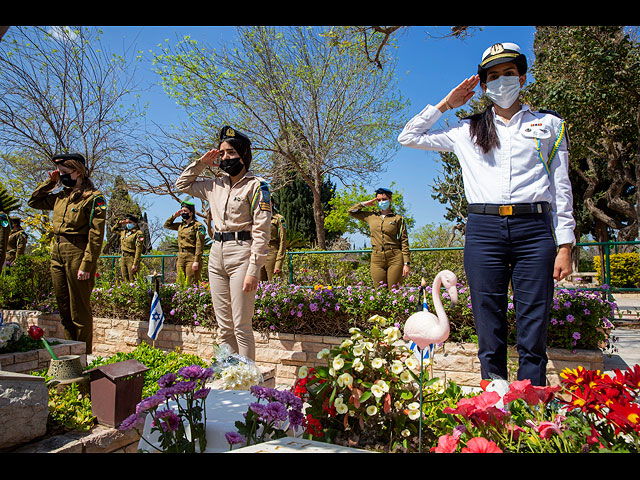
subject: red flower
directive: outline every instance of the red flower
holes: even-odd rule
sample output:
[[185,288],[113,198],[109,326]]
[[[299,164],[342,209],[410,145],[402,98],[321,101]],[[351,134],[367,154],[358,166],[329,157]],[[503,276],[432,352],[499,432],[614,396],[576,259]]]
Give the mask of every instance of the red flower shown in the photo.
[[531,420],[527,420],[526,424],[527,423],[532,426],[542,439],[547,439],[554,433],[561,435],[563,428],[562,421],[566,418],[557,414],[553,422],[544,421],[537,425]]
[[500,395],[496,392],[484,392],[475,397],[461,399],[457,404],[455,409],[448,407],[443,410],[444,413],[461,415],[465,418],[470,420],[475,426],[484,425],[488,425],[498,423],[508,414],[494,405],[501,399]]
[[561,388],[559,385],[547,387],[537,386],[532,386],[529,379],[519,381],[515,381],[510,384],[510,390],[504,395],[503,399],[505,404],[509,403],[520,398],[524,400],[531,406],[536,406],[539,402],[545,405],[554,397],[554,393]]
[[44,336],[44,332],[43,329],[35,325],[31,325],[28,330],[28,334],[32,339],[36,340],[40,340]]
[[628,432],[633,431],[640,432],[640,406],[636,403],[632,403],[627,405],[613,404],[607,418],[617,424],[616,430]]
[[467,442],[467,446],[462,449],[462,453],[503,453],[503,451],[493,442],[486,439],[482,437],[476,437],[471,439]]
[[308,413],[305,418],[306,433],[316,437],[323,437],[323,430],[320,421],[314,418]]
[[458,440],[453,436],[449,434],[439,436],[438,443],[438,447],[431,447],[431,452],[438,453],[455,453],[458,444]]

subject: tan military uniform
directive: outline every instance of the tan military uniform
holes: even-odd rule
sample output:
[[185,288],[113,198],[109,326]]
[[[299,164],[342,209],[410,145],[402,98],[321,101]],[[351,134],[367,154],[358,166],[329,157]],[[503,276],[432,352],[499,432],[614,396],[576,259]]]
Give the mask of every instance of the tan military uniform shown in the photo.
[[[90,298],[94,286],[98,260],[101,252],[104,235],[106,216],[106,203],[103,195],[97,189],[85,196],[79,192],[69,188],[64,188],[56,193],[50,193],[56,186],[56,182],[47,180],[34,191],[27,204],[32,208],[42,210],[53,210],[52,220],[54,237],[51,252],[51,271],[54,290],[63,327],[68,339],[85,342],[89,354],[92,349],[93,325]],[[89,280],[78,280],[77,275],[79,270],[90,273]]]
[[22,227],[18,227],[18,229],[11,232],[8,240],[6,261],[12,263],[16,260],[18,256],[21,256],[25,254],[28,236]]
[[[201,280],[203,268],[202,263],[202,258],[205,241],[205,226],[201,223],[195,220],[175,222],[175,219],[179,216],[175,214],[165,222],[164,227],[178,232],[178,247],[177,272],[185,276],[189,285],[199,282]],[[192,267],[194,262],[198,262],[198,269],[194,271]]]
[[274,270],[282,271],[282,267],[286,252],[287,245],[286,234],[286,222],[284,218],[281,214],[273,214],[271,221],[271,230],[270,234],[269,249],[265,264],[261,270],[261,281],[271,281],[274,276]]
[[11,226],[9,218],[4,212],[0,211],[0,273],[1,273],[5,263],[7,254],[8,242],[11,230]]
[[373,281],[375,286],[381,286],[390,287],[397,284],[401,284],[403,279],[402,274],[404,264],[410,264],[410,255],[407,231],[405,221],[401,215],[393,213],[383,216],[380,211],[363,211],[361,203],[351,207],[348,211],[351,216],[366,222],[370,226],[372,250],[370,269]]
[[141,256],[144,248],[144,233],[140,230],[135,228],[131,230],[126,229],[120,232],[121,258],[121,272],[123,280],[130,283],[135,282],[136,277],[140,269]]
[[248,275],[260,278],[260,271],[266,260],[271,227],[271,208],[268,187],[262,179],[249,172],[232,187],[229,175],[222,175],[216,178],[198,179],[199,174],[206,168],[205,164],[195,161],[186,168],[175,183],[178,190],[208,201],[211,208],[212,221],[215,233],[208,264],[209,281],[214,309],[221,343],[227,344],[231,350],[251,359],[255,359],[255,343],[252,325],[255,302],[255,292],[243,292],[244,277]]

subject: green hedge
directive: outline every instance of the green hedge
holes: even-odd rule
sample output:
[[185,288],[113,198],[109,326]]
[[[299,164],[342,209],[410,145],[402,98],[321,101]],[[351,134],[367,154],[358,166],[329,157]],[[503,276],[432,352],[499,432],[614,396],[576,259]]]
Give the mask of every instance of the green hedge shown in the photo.
[[[640,261],[638,252],[631,252],[629,253],[622,253],[612,254],[609,256],[610,272],[610,286],[621,288],[632,288],[640,286]],[[601,279],[601,260],[600,256],[594,256],[594,263],[595,269],[598,275]]]

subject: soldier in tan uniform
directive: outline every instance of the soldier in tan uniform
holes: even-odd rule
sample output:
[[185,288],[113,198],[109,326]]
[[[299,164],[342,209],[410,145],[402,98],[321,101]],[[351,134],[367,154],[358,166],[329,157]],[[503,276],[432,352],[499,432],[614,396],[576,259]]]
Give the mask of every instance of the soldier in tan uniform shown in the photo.
[[[37,187],[27,204],[32,208],[42,210],[52,210],[53,232],[54,236],[51,251],[51,269],[53,285],[63,328],[68,339],[86,342],[87,353],[92,352],[93,325],[90,298],[93,289],[98,260],[101,252],[104,235],[106,218],[106,202],[103,196],[93,185],[87,174],[85,158],[80,154],[73,153],[56,155],[52,159],[58,168],[49,173],[50,178]],[[61,182],[64,188],[56,193],[51,193]]]
[[120,223],[123,228],[120,234],[121,258],[121,273],[123,281],[131,283],[135,282],[137,274],[140,270],[140,264],[145,240],[143,232],[138,227],[138,217],[128,214]]
[[[391,206],[392,192],[385,188],[379,188],[376,192],[376,198],[352,206],[348,211],[352,217],[366,222],[370,226],[372,250],[370,269],[374,285],[389,288],[402,283],[403,278],[409,274],[410,268],[410,255],[406,222],[402,216],[393,212]],[[379,211],[362,211],[364,207],[372,206],[378,203]]]
[[4,211],[0,211],[0,274],[4,266],[7,254],[7,250],[9,237],[11,232],[11,225],[10,220],[8,216]]
[[[195,219],[195,206],[192,202],[184,201],[181,204],[181,209],[177,212],[165,222],[164,227],[178,232],[178,247],[177,270],[178,274],[182,273],[187,280],[188,285],[196,283],[201,280],[203,267],[202,264],[202,257],[204,249],[206,232],[205,226],[200,222]],[[181,216],[182,222],[175,222],[176,218]]]
[[[215,232],[209,258],[208,270],[212,301],[219,330],[220,342],[229,346],[232,351],[251,359],[255,359],[255,343],[252,322],[260,271],[266,260],[271,227],[271,204],[269,190],[265,181],[248,171],[252,158],[249,138],[229,127],[223,127],[220,133],[219,149],[212,149],[186,168],[175,183],[180,191],[208,201],[211,208],[212,221]],[[214,178],[197,178],[208,167],[218,167],[226,173]]]
[[272,281],[275,275],[280,275],[282,272],[282,265],[285,257],[287,245],[286,234],[286,222],[283,216],[278,213],[272,212],[270,236],[270,240],[268,245],[269,249],[265,264],[261,270],[261,281]]
[[11,225],[11,233],[8,240],[6,262],[13,264],[18,257],[25,254],[28,236],[22,227],[20,222],[20,218],[16,217],[10,217]]

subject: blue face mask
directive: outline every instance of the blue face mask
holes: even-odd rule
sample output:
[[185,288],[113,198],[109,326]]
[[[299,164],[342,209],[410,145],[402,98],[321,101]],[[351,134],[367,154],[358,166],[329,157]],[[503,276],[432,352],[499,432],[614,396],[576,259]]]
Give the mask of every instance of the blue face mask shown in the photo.
[[135,225],[130,223],[128,223],[127,225],[126,223],[126,228],[130,230],[134,228]]
[[390,205],[390,201],[388,200],[382,200],[384,201],[379,201],[378,204],[379,208],[384,211],[388,209]]

